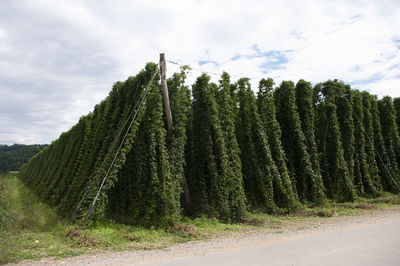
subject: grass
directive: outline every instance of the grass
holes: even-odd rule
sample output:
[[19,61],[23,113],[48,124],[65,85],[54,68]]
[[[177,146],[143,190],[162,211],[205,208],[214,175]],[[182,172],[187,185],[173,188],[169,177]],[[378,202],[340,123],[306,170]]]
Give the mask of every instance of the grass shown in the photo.
[[277,234],[292,224],[296,224],[300,230],[304,222],[311,221],[321,217],[358,215],[373,210],[400,205],[400,196],[385,193],[382,197],[373,199],[359,198],[356,203],[339,203],[329,202],[325,207],[305,207],[290,214],[280,210],[274,215],[259,213],[250,213],[241,224],[224,224],[214,218],[201,217],[193,219],[183,217],[180,223],[169,229],[149,229],[116,223],[111,220],[104,221],[87,228],[83,228],[69,223],[57,215],[55,209],[38,201],[37,197],[19,180],[15,173],[0,177],[0,264],[47,257],[60,258],[109,250],[117,251],[128,250],[140,250],[165,248],[173,244],[196,240],[204,240],[226,235],[261,230],[271,230]]

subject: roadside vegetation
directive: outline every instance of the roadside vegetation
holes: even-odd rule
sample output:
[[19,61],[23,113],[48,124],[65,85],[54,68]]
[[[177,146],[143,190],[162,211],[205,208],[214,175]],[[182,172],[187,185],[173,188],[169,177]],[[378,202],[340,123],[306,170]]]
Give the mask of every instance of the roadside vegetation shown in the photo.
[[357,215],[383,208],[388,208],[400,205],[400,196],[386,193],[382,197],[370,199],[358,198],[355,202],[343,203],[335,203],[329,200],[324,207],[303,207],[289,214],[285,209],[276,209],[275,214],[255,213],[250,213],[239,223],[221,223],[215,218],[202,217],[194,219],[184,217],[176,224],[168,228],[147,228],[116,223],[110,220],[105,220],[84,228],[78,224],[72,224],[58,215],[56,209],[40,202],[37,197],[14,174],[0,176],[0,264],[49,257],[60,258],[109,250],[113,251],[159,249],[178,243],[196,240],[205,240],[242,232],[247,233],[256,231],[267,230],[279,233],[296,223],[300,229],[303,222],[323,217],[350,215]]

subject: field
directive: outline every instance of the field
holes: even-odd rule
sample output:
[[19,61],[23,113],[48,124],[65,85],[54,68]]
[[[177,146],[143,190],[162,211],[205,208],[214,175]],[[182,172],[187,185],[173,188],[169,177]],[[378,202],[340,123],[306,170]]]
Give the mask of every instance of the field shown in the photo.
[[196,240],[205,240],[236,233],[253,232],[259,230],[273,230],[278,233],[290,227],[302,228],[302,224],[324,217],[357,215],[366,213],[378,209],[389,208],[400,204],[399,196],[387,194],[379,198],[371,199],[359,198],[356,203],[347,203],[339,204],[330,202],[323,208],[303,208],[291,214],[283,212],[272,215],[253,213],[249,214],[242,223],[234,224],[227,224],[221,223],[217,220],[204,217],[194,219],[182,218],[180,223],[169,229],[144,228],[115,223],[110,220],[85,228],[70,223],[57,215],[56,210],[40,202],[18,178],[16,173],[0,176],[0,264],[49,257],[60,258],[84,254],[101,252],[107,250],[119,251],[124,250],[135,250],[160,249],[178,243]]

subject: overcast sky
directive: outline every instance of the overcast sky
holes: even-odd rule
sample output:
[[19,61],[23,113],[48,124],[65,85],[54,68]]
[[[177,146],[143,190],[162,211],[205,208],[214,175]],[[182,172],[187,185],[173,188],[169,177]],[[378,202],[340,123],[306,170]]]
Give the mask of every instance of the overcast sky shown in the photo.
[[[77,122],[80,116],[86,114],[107,95],[114,82],[136,74],[148,61],[158,62],[160,52],[165,52],[167,59],[217,73],[227,71],[236,79],[242,76],[251,77],[254,88],[261,77],[273,77],[277,83],[289,79],[295,81],[302,78],[314,83],[336,78],[351,84],[353,88],[367,90],[378,95],[400,96],[400,1],[379,0],[373,1],[324,1],[320,0],[286,1],[149,1],[109,1],[93,0],[78,1],[0,0],[0,144],[23,143],[49,143]],[[168,75],[177,70],[176,66],[168,64]],[[193,70],[190,79],[194,80],[200,73]]]

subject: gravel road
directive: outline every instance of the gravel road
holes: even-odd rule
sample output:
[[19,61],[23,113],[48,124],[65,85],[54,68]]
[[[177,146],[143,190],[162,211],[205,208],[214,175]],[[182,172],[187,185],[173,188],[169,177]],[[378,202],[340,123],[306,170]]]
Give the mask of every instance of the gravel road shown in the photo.
[[268,231],[234,234],[229,237],[219,238],[209,241],[193,242],[178,244],[163,250],[111,252],[93,255],[85,255],[59,260],[46,259],[39,261],[21,262],[20,265],[140,265],[242,265],[361,265],[400,265],[400,207],[391,209],[379,210],[360,216],[323,218],[303,223],[300,228],[296,226],[287,228],[283,231]]

